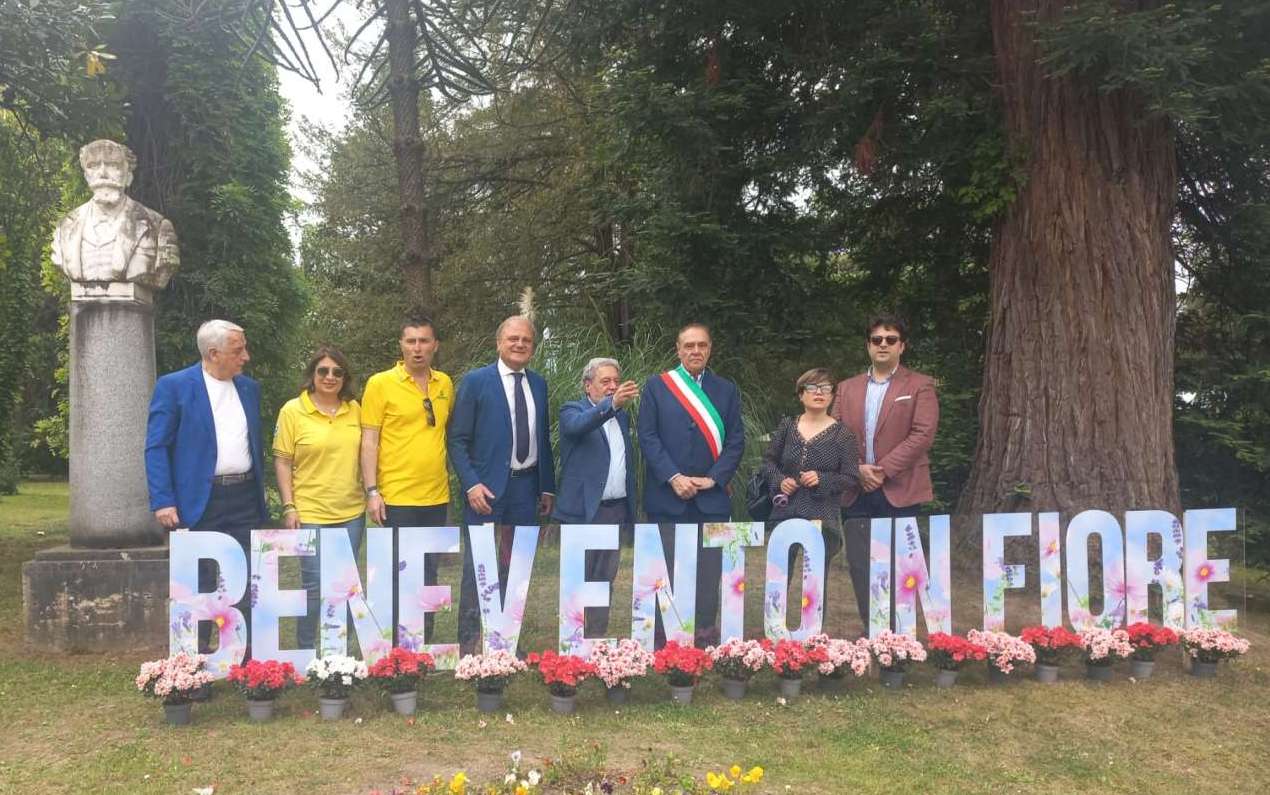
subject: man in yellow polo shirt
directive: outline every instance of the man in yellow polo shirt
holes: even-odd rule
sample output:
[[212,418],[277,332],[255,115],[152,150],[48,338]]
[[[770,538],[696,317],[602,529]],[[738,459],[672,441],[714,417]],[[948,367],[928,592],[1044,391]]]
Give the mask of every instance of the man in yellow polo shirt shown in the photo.
[[[361,464],[370,516],[379,526],[406,527],[446,527],[449,486],[446,449],[446,426],[453,406],[454,390],[450,376],[431,367],[438,345],[433,322],[424,315],[411,315],[402,322],[399,343],[402,358],[393,368],[374,374],[367,382],[362,401]],[[437,576],[436,556],[426,557],[425,584],[435,584]],[[396,616],[397,590],[394,575],[393,599]],[[430,633],[432,614],[428,614],[426,631]]]

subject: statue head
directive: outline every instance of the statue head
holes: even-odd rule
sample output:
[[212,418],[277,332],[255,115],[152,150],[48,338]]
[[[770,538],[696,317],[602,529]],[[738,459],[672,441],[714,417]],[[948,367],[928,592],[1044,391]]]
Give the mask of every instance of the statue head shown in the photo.
[[110,206],[118,203],[131,183],[137,160],[134,154],[127,146],[105,139],[98,139],[82,147],[79,154],[79,160],[89,187],[93,192],[94,200],[100,204]]

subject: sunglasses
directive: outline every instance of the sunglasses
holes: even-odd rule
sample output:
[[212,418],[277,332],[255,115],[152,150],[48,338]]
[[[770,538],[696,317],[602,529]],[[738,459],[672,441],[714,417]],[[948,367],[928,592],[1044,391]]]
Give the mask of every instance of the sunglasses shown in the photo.
[[878,335],[869,337],[869,342],[875,346],[880,346],[884,341],[889,346],[894,346],[900,341],[900,337],[896,335]]
[[431,427],[436,427],[436,417],[432,402],[427,396],[423,400],[423,406],[426,413],[427,425]]
[[345,375],[345,370],[339,366],[334,367],[320,366],[316,368],[316,374],[320,377],[325,378],[329,376],[336,378],[343,378]]
[[803,387],[803,391],[808,394],[819,395],[824,395],[831,394],[833,390],[833,384],[825,384],[805,384]]

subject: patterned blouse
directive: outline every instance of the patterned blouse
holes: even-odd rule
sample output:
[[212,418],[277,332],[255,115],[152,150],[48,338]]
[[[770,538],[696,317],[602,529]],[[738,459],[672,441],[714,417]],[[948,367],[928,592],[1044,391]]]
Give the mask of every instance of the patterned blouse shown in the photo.
[[823,530],[838,530],[840,526],[840,497],[847,483],[858,478],[858,446],[855,437],[845,425],[837,422],[808,439],[804,439],[798,428],[797,418],[785,417],[775,432],[763,457],[762,472],[772,495],[780,493],[780,483],[786,477],[797,479],[800,471],[816,471],[819,476],[819,485],[809,488],[799,486],[785,506],[774,505],[769,521],[776,522],[789,518],[821,519]]

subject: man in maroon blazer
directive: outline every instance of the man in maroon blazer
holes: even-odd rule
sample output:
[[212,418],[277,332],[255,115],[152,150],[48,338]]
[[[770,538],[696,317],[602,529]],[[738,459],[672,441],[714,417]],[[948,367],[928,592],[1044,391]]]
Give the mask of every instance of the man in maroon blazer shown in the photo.
[[933,499],[928,454],[937,430],[939,411],[934,379],[899,365],[905,347],[908,328],[902,319],[892,315],[880,315],[869,320],[865,337],[871,365],[866,372],[840,382],[830,414],[849,428],[859,442],[859,483],[848,483],[842,497],[846,553],[859,609],[867,633],[868,623],[869,533],[867,523],[852,520],[916,515],[916,506]]

